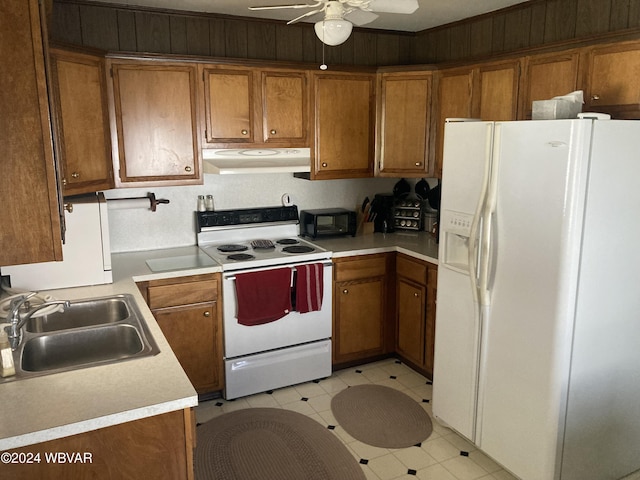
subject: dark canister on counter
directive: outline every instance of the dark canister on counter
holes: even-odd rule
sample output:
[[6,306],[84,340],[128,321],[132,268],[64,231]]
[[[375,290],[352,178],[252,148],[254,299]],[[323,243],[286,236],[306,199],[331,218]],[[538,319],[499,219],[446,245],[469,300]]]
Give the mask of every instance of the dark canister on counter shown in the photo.
[[372,206],[372,210],[376,215],[374,221],[374,232],[389,233],[395,231],[394,222],[395,198],[392,193],[385,194],[381,193],[375,195]]

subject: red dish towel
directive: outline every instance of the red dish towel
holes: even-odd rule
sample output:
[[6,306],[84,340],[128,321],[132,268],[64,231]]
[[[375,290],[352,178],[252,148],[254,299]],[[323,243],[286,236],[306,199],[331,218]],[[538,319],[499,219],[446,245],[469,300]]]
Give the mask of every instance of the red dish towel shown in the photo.
[[241,274],[236,274],[236,290],[238,307],[237,318],[239,324],[250,326],[264,324],[277,320],[288,314],[291,309],[291,279],[292,271],[289,267]]
[[322,306],[323,292],[323,266],[320,262],[315,264],[301,265],[295,267],[297,275],[296,286],[296,310],[302,313],[306,313],[320,310]]

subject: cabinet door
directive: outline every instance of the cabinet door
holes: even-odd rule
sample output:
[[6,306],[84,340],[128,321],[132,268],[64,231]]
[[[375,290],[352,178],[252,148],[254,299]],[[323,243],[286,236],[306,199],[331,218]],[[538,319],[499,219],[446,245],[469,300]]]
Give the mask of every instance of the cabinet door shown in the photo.
[[58,194],[58,185],[53,153],[52,136],[45,70],[46,32],[41,31],[39,4],[37,0],[13,0],[2,2],[0,18],[0,101],[0,130],[2,137],[0,144],[0,160],[1,164],[0,193],[2,204],[0,211],[0,265],[8,265],[62,260],[61,217]]
[[315,132],[315,155],[313,173],[314,179],[373,177],[375,105],[374,75],[363,74],[343,75],[330,75],[314,74]]
[[474,79],[476,83],[473,90],[474,104],[474,117],[492,121],[508,121],[517,119],[517,106],[520,66],[519,60],[514,62],[495,63],[478,66]]
[[285,72],[261,72],[262,93],[263,141],[267,143],[276,143],[283,142],[290,146],[307,146],[308,140],[307,77],[306,73]]
[[113,188],[113,173],[104,62],[104,58],[59,50],[51,50],[53,88],[57,117],[57,148],[62,174],[64,195],[71,195],[98,191]]
[[420,177],[433,174],[429,161],[429,136],[431,101],[431,75],[425,75],[409,76],[397,74],[383,74],[381,80],[381,98],[378,176],[387,176]]
[[556,96],[562,95],[577,90],[579,52],[574,51],[560,53],[532,56],[524,59],[524,68],[521,80],[519,114],[518,119],[531,119],[533,101],[550,99]]
[[640,42],[633,42],[603,47],[596,47],[590,50],[587,56],[586,69],[585,110],[609,113],[615,118],[635,119],[640,118]]
[[185,372],[199,394],[222,389],[222,353],[219,347],[219,341],[221,336],[220,321],[217,317],[215,303],[208,303],[181,307],[153,310],[153,314]]
[[385,286],[384,277],[379,277],[360,281],[346,282],[339,282],[335,284],[334,299],[334,321],[333,360],[334,364],[362,359],[383,353],[384,347],[383,326],[385,301],[384,303]]
[[444,134],[444,127],[446,118],[470,118],[472,115],[472,85],[473,75],[470,69],[443,71],[438,74],[438,91],[436,124],[434,129],[436,148],[436,165],[435,174],[439,179],[442,174],[442,161]]
[[414,283],[400,276],[397,285],[397,302],[398,307],[397,326],[397,352],[418,366],[423,366],[425,358],[425,287]]
[[205,95],[206,142],[215,144],[236,143],[252,143],[256,142],[254,123],[254,117],[253,72],[249,69],[231,70],[215,68],[203,68]]
[[163,182],[170,181],[175,184],[201,184],[200,168],[201,159],[197,125],[196,90],[196,67],[192,65],[135,63],[114,63],[112,65],[114,103],[117,130],[119,165],[120,171],[119,180],[123,185],[133,186],[137,183]]

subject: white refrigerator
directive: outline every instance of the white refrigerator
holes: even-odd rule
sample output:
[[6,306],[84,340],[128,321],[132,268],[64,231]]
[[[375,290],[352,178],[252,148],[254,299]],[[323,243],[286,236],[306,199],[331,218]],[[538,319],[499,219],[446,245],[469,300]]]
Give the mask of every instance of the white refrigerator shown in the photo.
[[470,440],[491,457],[522,480],[616,480],[640,468],[640,121],[586,119],[501,122],[451,122],[445,128],[435,345],[433,416]]

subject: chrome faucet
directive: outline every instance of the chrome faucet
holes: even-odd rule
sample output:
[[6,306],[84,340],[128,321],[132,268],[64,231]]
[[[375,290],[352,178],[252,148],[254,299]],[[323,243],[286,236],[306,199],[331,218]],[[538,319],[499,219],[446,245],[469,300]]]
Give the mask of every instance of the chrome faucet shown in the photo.
[[16,350],[20,344],[22,339],[22,328],[29,319],[38,311],[46,307],[54,305],[63,305],[63,308],[68,308],[71,303],[67,300],[58,300],[46,302],[30,308],[22,317],[20,314],[20,309],[29,299],[37,294],[37,292],[33,292],[27,295],[21,295],[11,300],[7,322],[11,324],[5,328],[12,350]]

